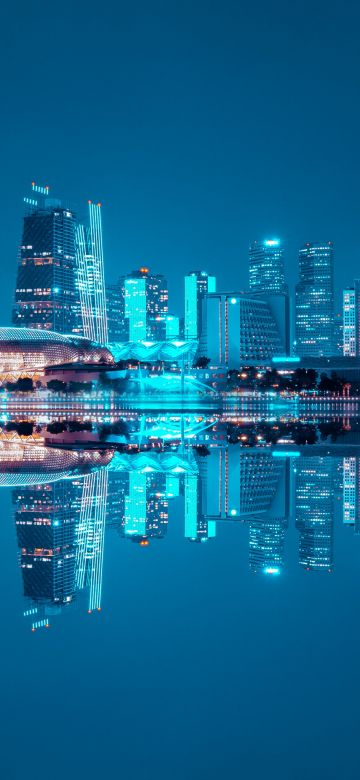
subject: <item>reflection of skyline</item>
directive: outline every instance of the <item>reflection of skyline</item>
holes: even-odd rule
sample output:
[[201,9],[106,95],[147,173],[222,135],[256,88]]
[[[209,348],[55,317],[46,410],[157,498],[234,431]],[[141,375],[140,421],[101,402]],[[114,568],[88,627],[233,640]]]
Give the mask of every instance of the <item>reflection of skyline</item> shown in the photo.
[[[358,529],[360,459],[352,455],[343,457],[319,456],[277,457],[272,450],[243,450],[237,447],[215,447],[208,455],[195,455],[194,450],[163,453],[139,453],[132,456],[119,453],[113,464],[113,470],[100,469],[82,477],[41,484],[19,486],[13,489],[16,528],[24,595],[28,602],[25,612],[35,628],[49,624],[50,616],[78,599],[89,612],[101,610],[105,530],[115,530],[120,539],[129,539],[146,548],[152,540],[165,541],[175,504],[183,514],[183,538],[193,542],[216,541],[219,524],[226,535],[226,525],[238,525],[239,545],[248,545],[248,563],[250,572],[277,575],[287,568],[286,539],[290,526],[297,528],[298,560],[301,568],[315,572],[332,572],[334,563],[334,493],[342,476],[343,522]],[[242,529],[245,524],[248,528],[246,535]],[[114,544],[112,535],[107,544]]]

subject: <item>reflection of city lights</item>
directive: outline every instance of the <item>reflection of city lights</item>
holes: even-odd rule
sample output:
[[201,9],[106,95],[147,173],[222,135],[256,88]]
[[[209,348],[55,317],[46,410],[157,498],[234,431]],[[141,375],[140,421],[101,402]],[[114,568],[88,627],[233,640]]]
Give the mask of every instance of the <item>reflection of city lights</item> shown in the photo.
[[278,575],[280,574],[280,570],[279,567],[272,567],[270,566],[265,568],[264,570],[265,574],[274,575]]

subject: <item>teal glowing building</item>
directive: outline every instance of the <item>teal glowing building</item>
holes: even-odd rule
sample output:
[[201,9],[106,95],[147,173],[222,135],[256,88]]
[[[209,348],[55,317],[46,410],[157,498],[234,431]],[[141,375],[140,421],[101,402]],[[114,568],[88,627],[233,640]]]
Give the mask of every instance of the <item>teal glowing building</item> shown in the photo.
[[[140,269],[120,278],[117,284],[120,306],[118,313],[118,331],[122,337],[118,341],[135,343],[149,341],[153,342],[166,340],[166,317],[168,313],[168,286],[165,277],[159,274],[152,274],[147,267],[141,267]],[[115,327],[115,318],[112,316],[112,327]]]
[[205,294],[216,292],[216,276],[210,276],[205,272],[196,271],[188,274],[185,278],[185,305],[184,328],[184,337],[187,339],[199,339],[202,331],[202,302]]

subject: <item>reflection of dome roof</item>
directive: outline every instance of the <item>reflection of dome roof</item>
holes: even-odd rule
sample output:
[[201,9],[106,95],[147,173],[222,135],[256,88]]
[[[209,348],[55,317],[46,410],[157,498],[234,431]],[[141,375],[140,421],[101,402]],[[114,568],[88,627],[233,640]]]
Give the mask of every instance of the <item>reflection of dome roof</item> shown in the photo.
[[25,444],[19,440],[0,442],[0,487],[47,483],[69,478],[81,477],[92,471],[107,466],[113,454],[110,450],[92,450],[88,451],[66,450],[51,448],[36,444]]

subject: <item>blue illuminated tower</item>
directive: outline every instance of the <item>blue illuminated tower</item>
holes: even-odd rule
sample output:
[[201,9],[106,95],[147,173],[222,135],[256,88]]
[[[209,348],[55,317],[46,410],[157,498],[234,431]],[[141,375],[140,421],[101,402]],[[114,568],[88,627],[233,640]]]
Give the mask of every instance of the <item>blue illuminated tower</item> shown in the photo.
[[299,281],[296,287],[296,353],[301,356],[333,356],[336,352],[335,343],[334,287],[334,256],[333,245],[331,241],[322,243],[307,243],[299,250]]
[[187,339],[199,339],[202,331],[202,301],[205,294],[216,291],[216,277],[210,276],[204,271],[196,271],[188,274],[185,278],[185,306],[184,329],[184,337]]
[[266,293],[288,293],[288,288],[285,280],[283,250],[280,240],[276,239],[268,239],[263,241],[254,241],[249,248],[249,288],[251,292]]
[[67,334],[82,332],[76,266],[76,237],[77,218],[73,210],[62,206],[59,200],[49,199],[49,188],[38,186],[33,181],[31,196],[24,199],[26,208],[18,265],[15,299],[12,320],[15,326],[45,329]]
[[352,288],[343,289],[343,356],[355,357],[360,355],[360,280],[356,279]]
[[[168,286],[164,275],[150,273],[149,269],[143,266],[136,271],[121,277],[115,287],[119,302],[118,321],[112,316],[112,332],[122,336],[119,340],[124,342],[159,341],[165,340],[167,327],[166,320],[168,313]],[[110,295],[115,296],[114,290]]]
[[333,534],[334,512],[334,488],[335,470],[334,457],[307,457],[303,456],[296,465],[295,483],[296,525],[299,531],[299,562],[304,569],[315,571],[331,571],[333,564]]
[[92,340],[105,344],[108,340],[108,332],[103,250],[101,211],[101,204],[88,201],[89,211],[89,221],[87,226],[79,224],[76,229],[76,252],[79,292],[84,336]]

